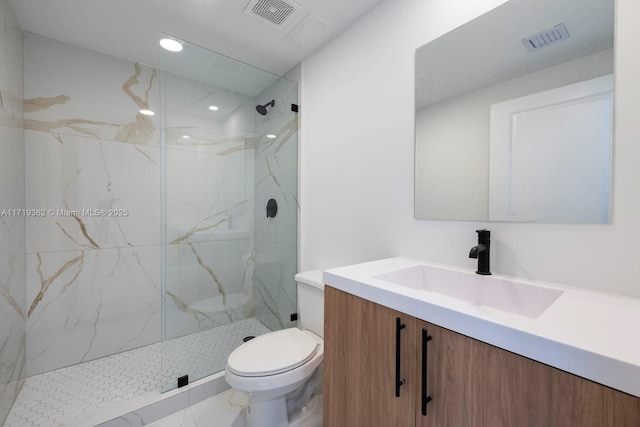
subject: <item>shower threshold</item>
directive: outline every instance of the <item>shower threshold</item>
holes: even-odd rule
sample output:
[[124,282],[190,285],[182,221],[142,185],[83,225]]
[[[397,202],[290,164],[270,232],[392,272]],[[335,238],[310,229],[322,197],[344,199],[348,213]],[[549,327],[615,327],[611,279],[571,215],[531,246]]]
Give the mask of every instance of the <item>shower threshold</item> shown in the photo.
[[[159,393],[170,384],[176,384],[178,376],[188,373],[191,378],[203,377],[224,367],[228,356],[242,341],[246,335],[262,335],[270,330],[254,317],[226,325],[143,347],[72,366],[32,376],[27,378],[5,422],[3,427],[41,427],[45,426],[74,427],[92,427],[182,393],[182,389]],[[223,380],[221,375],[213,375],[214,379]],[[197,360],[197,367],[192,365]]]

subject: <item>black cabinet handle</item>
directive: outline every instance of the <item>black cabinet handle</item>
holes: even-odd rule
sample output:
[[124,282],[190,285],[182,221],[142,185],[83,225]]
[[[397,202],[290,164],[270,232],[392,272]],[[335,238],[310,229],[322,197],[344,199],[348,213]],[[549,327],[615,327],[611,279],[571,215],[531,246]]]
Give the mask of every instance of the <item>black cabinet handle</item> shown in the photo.
[[433,338],[428,335],[427,329],[422,328],[422,363],[421,394],[422,410],[421,412],[423,416],[427,416],[427,404],[432,400],[431,396],[427,396],[427,343]]
[[395,378],[395,396],[400,398],[400,387],[405,384],[405,380],[400,378],[401,352],[401,330],[407,326],[401,323],[401,320],[398,316],[396,319],[396,355]]

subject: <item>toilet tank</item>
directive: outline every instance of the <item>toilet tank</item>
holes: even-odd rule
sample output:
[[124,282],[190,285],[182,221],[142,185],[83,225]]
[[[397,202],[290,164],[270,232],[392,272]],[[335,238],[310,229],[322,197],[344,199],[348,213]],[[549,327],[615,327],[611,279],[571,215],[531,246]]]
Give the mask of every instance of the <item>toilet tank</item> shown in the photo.
[[298,327],[301,329],[307,329],[321,337],[324,336],[324,286],[322,279],[322,270],[312,270],[305,272],[299,273],[295,275],[295,280],[297,284],[298,316]]

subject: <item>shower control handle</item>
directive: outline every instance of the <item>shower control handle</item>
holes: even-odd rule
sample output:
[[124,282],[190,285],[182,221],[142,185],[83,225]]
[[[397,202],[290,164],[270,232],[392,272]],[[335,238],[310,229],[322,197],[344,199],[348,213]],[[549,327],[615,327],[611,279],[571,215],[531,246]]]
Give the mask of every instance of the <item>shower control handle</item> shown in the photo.
[[266,214],[267,218],[272,218],[276,216],[278,209],[277,203],[275,199],[269,199],[266,206]]

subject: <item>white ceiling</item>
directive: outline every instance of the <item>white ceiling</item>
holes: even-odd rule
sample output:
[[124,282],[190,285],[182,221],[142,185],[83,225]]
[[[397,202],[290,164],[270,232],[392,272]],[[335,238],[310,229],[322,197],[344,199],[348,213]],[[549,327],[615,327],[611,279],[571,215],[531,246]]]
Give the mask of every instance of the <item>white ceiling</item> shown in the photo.
[[[614,0],[512,0],[419,48],[416,52],[416,108],[420,108],[442,100],[539,70],[613,47],[614,37]],[[526,37],[551,28],[564,22],[570,35],[568,39],[533,52],[528,51],[522,41]]]
[[255,16],[250,16],[244,12],[251,0],[9,0],[23,30],[152,66],[158,66],[158,38],[160,31],[279,75],[286,73],[300,61],[378,4],[380,0],[283,0],[296,7],[296,11],[277,28]]

